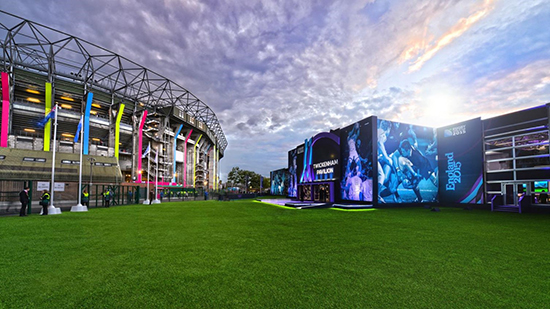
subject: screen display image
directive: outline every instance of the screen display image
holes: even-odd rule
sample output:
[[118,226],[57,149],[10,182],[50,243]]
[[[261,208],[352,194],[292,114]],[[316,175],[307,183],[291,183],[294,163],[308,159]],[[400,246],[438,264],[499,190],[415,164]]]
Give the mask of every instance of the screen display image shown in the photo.
[[288,191],[287,196],[297,198],[297,185],[298,187],[297,172],[298,167],[297,160],[297,149],[294,149],[288,152],[288,166],[289,180]]
[[378,163],[378,203],[412,203],[437,202],[438,190],[437,147],[436,129],[378,119],[377,126],[378,143],[377,147]]
[[285,197],[288,193],[289,183],[289,174],[287,169],[281,169],[274,171],[270,172],[271,188],[271,194],[276,195],[285,195]]
[[368,118],[340,130],[341,166],[341,199],[348,201],[364,201],[373,202],[373,191],[372,132],[372,118]]
[[535,189],[533,190],[536,192],[548,192],[548,182],[546,181],[535,181],[534,184]]

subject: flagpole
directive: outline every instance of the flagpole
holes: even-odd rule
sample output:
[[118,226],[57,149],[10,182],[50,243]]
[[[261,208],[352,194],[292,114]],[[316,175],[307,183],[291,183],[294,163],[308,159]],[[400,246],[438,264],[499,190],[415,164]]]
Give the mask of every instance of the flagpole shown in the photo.
[[159,155],[158,157],[159,151],[159,147],[157,144],[157,151],[155,156],[156,162],[156,168],[155,185],[155,198],[153,201],[153,203],[157,204],[161,202],[160,201],[157,196],[158,192],[158,167]]
[[81,144],[80,142],[80,152],[79,157],[80,155],[79,164],[79,176],[78,197],[78,203],[76,206],[72,206],[71,208],[71,212],[84,212],[88,211],[88,210],[87,206],[83,206],[81,203],[82,189],[82,181],[83,149],[83,115],[81,115],[80,122],[79,121],[80,132],[79,132]]
[[[149,193],[149,182],[150,164],[150,142],[149,142],[147,150],[149,150],[147,153],[147,159],[148,163],[147,165],[148,167],[147,172],[146,193],[146,200],[142,203],[145,204],[150,204]],[[143,177],[143,172],[142,175]]]
[[57,132],[58,106],[59,105],[55,104],[54,109],[54,127],[53,146],[52,165],[51,188],[50,196],[51,198],[51,203],[49,207],[48,208],[48,214],[52,215],[57,214],[61,214],[61,209],[54,206],[54,200],[55,183],[54,181],[55,177],[55,173],[56,151],[56,140]]

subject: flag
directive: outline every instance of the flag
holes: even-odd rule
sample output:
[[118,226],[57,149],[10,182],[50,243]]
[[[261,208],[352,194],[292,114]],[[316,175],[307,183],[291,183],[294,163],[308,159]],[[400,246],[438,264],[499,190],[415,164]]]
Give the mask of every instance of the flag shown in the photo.
[[150,144],[149,144],[142,156],[142,158],[145,158],[148,154],[150,151]]
[[47,123],[49,120],[54,118],[55,116],[55,106],[45,117],[40,119],[36,124],[37,127],[44,128]]
[[80,132],[82,128],[82,116],[78,124],[76,134],[75,132],[74,143],[77,143],[79,139]]
[[157,163],[158,161],[158,151],[155,151],[155,157],[154,162]]

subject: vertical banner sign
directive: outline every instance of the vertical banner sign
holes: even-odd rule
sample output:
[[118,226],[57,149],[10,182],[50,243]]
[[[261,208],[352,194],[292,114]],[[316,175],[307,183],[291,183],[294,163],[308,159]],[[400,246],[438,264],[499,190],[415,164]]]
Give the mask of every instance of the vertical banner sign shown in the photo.
[[5,72],[1,72],[2,90],[2,121],[0,131],[0,147],[8,147],[8,136],[10,103],[9,96],[10,98],[9,78],[9,74]]
[[117,114],[115,128],[115,156],[118,160],[119,156],[119,152],[120,128],[120,124],[123,113],[125,106],[125,104],[121,103]]
[[201,134],[195,143],[194,148],[194,156],[193,171],[193,186],[195,189],[196,185],[196,166],[198,162],[197,157],[197,146],[199,145],[199,141],[200,141],[203,135]]
[[183,184],[184,188],[186,187],[187,183],[187,174],[188,176],[187,169],[187,144],[190,137],[193,131],[191,128],[185,140],[184,149],[184,156],[183,179]]
[[84,155],[88,155],[89,149],[89,135],[90,129],[89,131],[90,116],[93,98],[93,93],[89,92],[86,97],[86,104],[84,118],[84,122],[83,137],[81,141],[83,144],[83,153]]
[[[45,113],[46,117],[50,112],[52,107],[52,87],[51,83],[45,83]],[[44,127],[44,151],[50,151],[51,135],[51,120],[47,120],[47,121]]]
[[175,183],[176,181],[176,158],[177,144],[177,140],[180,133],[183,127],[184,126],[180,124],[174,136],[173,151],[173,173],[172,182]]
[[[143,134],[143,129],[147,115],[147,110],[144,110],[140,123],[139,129],[138,132],[138,162],[137,167],[139,172],[141,172],[142,168],[142,154]],[[142,179],[142,173],[138,173],[138,182],[141,183]]]
[[439,183],[440,201],[443,203],[467,203],[480,204],[484,202],[483,181],[483,144],[482,123],[480,118],[474,119],[437,129],[438,142],[439,170]]

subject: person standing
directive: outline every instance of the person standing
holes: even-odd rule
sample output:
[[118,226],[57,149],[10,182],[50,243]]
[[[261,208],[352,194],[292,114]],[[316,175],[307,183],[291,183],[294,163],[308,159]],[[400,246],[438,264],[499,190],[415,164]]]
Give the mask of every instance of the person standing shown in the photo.
[[110,201],[111,197],[110,190],[105,190],[103,194],[105,203],[105,207],[110,207]]
[[81,196],[82,202],[82,204],[88,207],[89,207],[89,194],[85,188],[82,192],[82,198]]
[[29,188],[27,185],[19,194],[21,204],[20,215],[21,216],[27,216],[26,211],[27,213],[27,208],[29,200],[29,194],[28,196]]
[[40,215],[48,215],[48,208],[50,200],[50,195],[48,191],[49,190],[43,190],[42,194],[40,198],[40,204],[42,207],[42,214]]

